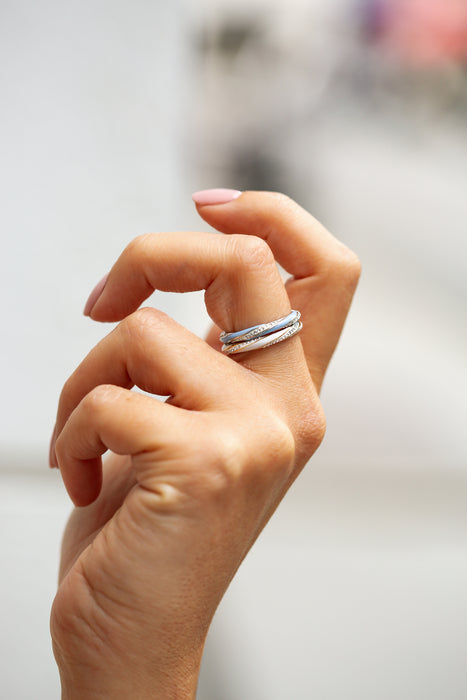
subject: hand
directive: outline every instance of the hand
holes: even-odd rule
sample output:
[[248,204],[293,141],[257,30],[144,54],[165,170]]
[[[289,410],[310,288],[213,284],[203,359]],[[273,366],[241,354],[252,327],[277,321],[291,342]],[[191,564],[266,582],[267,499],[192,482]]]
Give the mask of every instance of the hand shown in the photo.
[[[52,609],[51,630],[65,698],[194,698],[203,645],[213,614],[237,568],[290,485],[324,437],[324,418],[317,394],[350,305],[360,272],[357,258],[299,206],[281,194],[247,192],[227,203],[198,205],[198,212],[209,224],[230,236],[195,232],[144,235],[131,242],[112,269],[102,293],[90,312],[95,321],[122,321],[86,358],[67,382],[60,397],[52,461],[57,460],[68,492],[78,508],[72,514],[64,537],[59,589]],[[293,308],[302,312],[303,329],[299,335],[268,348],[229,357],[219,353],[218,329],[237,330],[284,316]],[[154,289],[179,292],[205,289],[206,306],[215,326],[206,343],[152,307],[136,310]],[[170,396],[166,402],[130,391],[134,384],[153,395]],[[276,261],[293,276],[283,284]],[[109,449],[113,452],[102,468],[101,455]]]

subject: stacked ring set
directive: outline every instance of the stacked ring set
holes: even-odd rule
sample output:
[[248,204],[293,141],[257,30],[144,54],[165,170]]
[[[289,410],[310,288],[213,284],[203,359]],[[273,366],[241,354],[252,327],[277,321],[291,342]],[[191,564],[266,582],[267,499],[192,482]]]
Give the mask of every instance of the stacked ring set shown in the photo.
[[301,315],[299,311],[292,310],[289,314],[274,321],[253,326],[240,331],[230,333],[224,332],[220,335],[220,339],[223,343],[222,352],[229,355],[265,348],[283,341],[297,334],[302,329],[302,324],[299,319]]

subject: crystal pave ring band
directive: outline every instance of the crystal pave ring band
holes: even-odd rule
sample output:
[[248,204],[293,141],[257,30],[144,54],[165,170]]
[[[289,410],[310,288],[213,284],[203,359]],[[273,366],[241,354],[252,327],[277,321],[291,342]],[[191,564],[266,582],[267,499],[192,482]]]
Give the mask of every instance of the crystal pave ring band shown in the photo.
[[269,335],[238,343],[226,344],[222,345],[222,350],[225,354],[230,355],[265,348],[278,343],[291,337],[299,332],[302,327],[302,323],[298,322],[286,328]]
[[300,319],[300,312],[292,310],[289,314],[276,320],[266,323],[253,326],[236,332],[228,333],[223,332],[220,336],[220,340],[225,344],[237,343],[264,336],[289,326],[296,322]]
[[299,321],[300,317],[300,312],[293,310],[289,314],[274,321],[250,327],[243,330],[231,333],[224,332],[220,335],[220,339],[223,343],[222,351],[226,354],[234,354],[268,347],[291,337],[300,331],[303,324]]

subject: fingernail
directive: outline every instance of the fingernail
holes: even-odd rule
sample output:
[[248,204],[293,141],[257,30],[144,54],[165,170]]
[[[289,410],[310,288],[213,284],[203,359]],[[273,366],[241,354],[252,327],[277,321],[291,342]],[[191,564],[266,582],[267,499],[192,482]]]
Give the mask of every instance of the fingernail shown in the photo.
[[83,313],[86,316],[90,316],[92,309],[96,303],[102,293],[108,278],[109,274],[108,272],[98,283],[94,288],[89,297],[86,303]]
[[50,442],[49,451],[49,464],[50,468],[58,468],[58,463],[56,458],[55,449],[55,443],[57,428],[55,424],[52,434]]
[[192,198],[196,205],[214,205],[225,204],[238,198],[242,193],[240,190],[218,188],[216,189],[209,189],[193,193]]

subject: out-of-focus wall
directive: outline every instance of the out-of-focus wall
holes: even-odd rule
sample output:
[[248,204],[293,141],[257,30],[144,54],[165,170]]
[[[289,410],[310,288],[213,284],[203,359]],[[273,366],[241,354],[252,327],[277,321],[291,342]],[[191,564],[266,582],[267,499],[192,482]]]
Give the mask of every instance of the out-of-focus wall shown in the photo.
[[[185,115],[186,83],[188,71],[186,28],[181,1],[107,0],[92,1],[18,0],[0,3],[0,220],[2,240],[0,287],[3,301],[0,352],[2,376],[0,435],[0,540],[2,563],[0,574],[0,644],[1,698],[16,700],[59,698],[58,676],[52,656],[48,627],[49,612],[55,589],[60,537],[70,504],[57,473],[47,470],[47,450],[61,385],[89,349],[109,330],[81,316],[87,295],[132,237],[147,231],[183,227],[184,207],[191,212],[190,188],[184,177],[182,134]],[[203,318],[195,320],[191,301],[187,299],[187,308],[173,302],[169,310],[188,324],[203,324]]]
[[182,201],[190,208],[190,190],[184,179],[181,135],[185,111],[186,77],[186,28],[179,0],[169,3],[137,0],[130,5],[122,0],[60,3],[55,0],[3,2],[0,9],[1,107],[0,113],[1,165],[0,169],[2,248],[0,259],[3,302],[1,356],[3,372],[2,415],[0,426],[3,465],[24,461],[14,456],[27,449],[41,463],[54,418],[57,395],[66,376],[105,330],[81,316],[87,295],[133,236],[153,230],[183,225]]
[[209,2],[197,25],[200,84],[193,133],[193,162],[204,171],[204,184],[284,190],[298,200],[362,258],[363,275],[347,325],[326,379],[322,396],[328,420],[327,438],[247,559],[223,602],[211,633],[204,662],[206,697],[307,700],[448,698],[463,699],[467,693],[465,676],[466,636],[467,451],[465,445],[467,374],[466,362],[467,146],[467,5],[458,1],[376,0],[303,3]]
[[409,459],[449,468],[466,464],[464,433],[467,334],[465,326],[467,181],[467,73],[467,10],[458,2],[378,0],[301,3],[270,3],[267,13],[263,2],[209,4],[197,27],[199,83],[192,146],[193,160],[206,183],[223,182],[234,186],[284,190],[320,218],[331,231],[360,255],[364,273],[349,321],[322,395],[328,411],[329,433],[323,452],[330,461],[392,463]]

